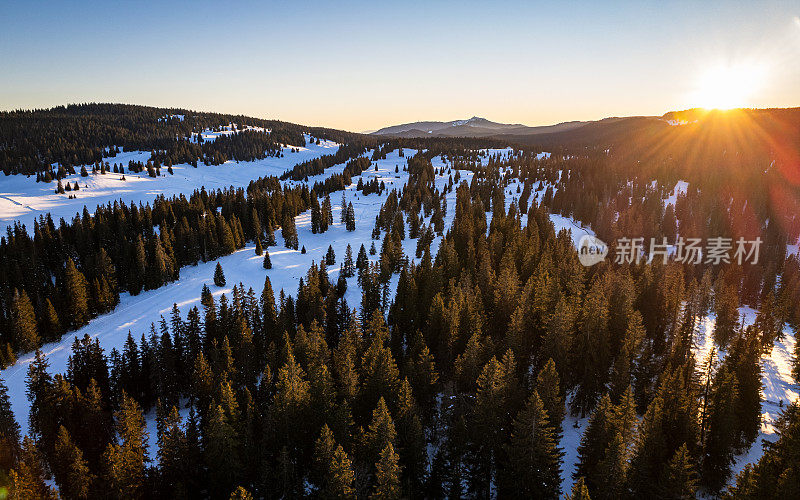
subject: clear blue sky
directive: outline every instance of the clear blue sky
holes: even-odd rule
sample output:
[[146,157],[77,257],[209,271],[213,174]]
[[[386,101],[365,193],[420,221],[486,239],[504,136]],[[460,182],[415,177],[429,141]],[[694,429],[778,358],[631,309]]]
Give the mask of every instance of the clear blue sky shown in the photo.
[[128,2],[0,1],[0,109],[44,107],[73,102],[121,102],[245,114],[359,131],[407,121],[459,119],[479,115],[496,121],[535,124],[636,114],[656,114],[703,104],[696,100],[698,80],[710,67],[759,65],[763,77],[747,96],[747,106],[800,106],[800,5],[797,1],[657,2],[477,2],[314,2]]

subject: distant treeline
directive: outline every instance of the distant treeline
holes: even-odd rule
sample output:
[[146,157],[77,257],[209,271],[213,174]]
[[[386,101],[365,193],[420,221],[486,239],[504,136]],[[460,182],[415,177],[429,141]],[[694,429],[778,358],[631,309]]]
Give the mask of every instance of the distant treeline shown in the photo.
[[[0,112],[0,168],[6,174],[32,174],[49,170],[54,163],[71,171],[75,166],[93,164],[114,156],[122,149],[126,151],[137,150],[153,152],[152,159],[174,164],[204,162],[217,165],[230,159],[243,161],[257,159],[280,153],[280,145],[305,146],[304,132],[316,137],[343,143],[353,141],[363,135],[323,128],[312,128],[280,121],[259,119],[240,115],[229,115],[132,105],[91,103],[62,106],[49,109]],[[198,134],[205,130],[217,130],[234,124],[238,132],[206,143],[198,139]],[[260,127],[271,132],[255,131],[242,132],[247,127]]]

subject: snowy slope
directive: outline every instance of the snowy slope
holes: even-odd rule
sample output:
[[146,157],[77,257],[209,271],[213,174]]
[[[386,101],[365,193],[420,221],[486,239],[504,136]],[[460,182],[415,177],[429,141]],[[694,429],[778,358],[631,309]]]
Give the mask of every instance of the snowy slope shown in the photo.
[[[355,189],[357,180],[346,190],[347,202],[352,202],[356,212],[357,223],[355,232],[347,232],[339,220],[341,208],[341,192],[332,194],[334,225],[324,234],[312,234],[309,211],[297,216],[296,223],[301,247],[305,246],[307,253],[284,248],[280,231],[275,232],[278,245],[269,248],[273,268],[267,271],[262,268],[262,257],[255,256],[253,243],[232,254],[216,260],[182,268],[179,281],[133,296],[123,292],[120,297],[120,303],[114,311],[93,319],[88,325],[67,335],[60,341],[43,346],[42,350],[50,364],[50,373],[65,372],[73,338],[87,334],[97,339],[107,354],[113,348],[121,350],[129,330],[138,340],[142,333],[148,334],[150,324],[169,314],[173,303],[177,303],[184,316],[192,306],[199,305],[200,293],[204,284],[208,284],[216,298],[224,293],[229,295],[233,286],[242,283],[260,293],[266,276],[270,277],[276,296],[282,288],[287,294],[296,295],[299,278],[304,277],[311,264],[322,260],[329,244],[333,247],[337,260],[336,265],[328,267],[328,272],[332,279],[338,279],[339,265],[344,257],[347,244],[351,244],[355,256],[362,243],[368,249],[372,241],[371,234],[376,216],[392,188],[400,189],[407,181],[406,160],[395,151],[377,162],[378,172],[373,167],[362,174],[366,181],[376,177],[384,182],[388,188],[382,195],[372,194],[366,197]],[[8,384],[13,411],[24,433],[28,431],[28,402],[25,396],[25,376],[33,354],[20,356],[17,364],[0,372],[0,377]],[[361,293],[354,276],[348,280],[347,300],[351,308],[359,308]],[[213,272],[218,261],[223,267],[228,285],[222,289],[213,285]],[[404,252],[413,257],[417,240],[406,239],[403,243]],[[446,185],[448,178],[446,173],[435,180],[440,190]],[[455,207],[455,191],[448,193],[448,207]],[[451,225],[455,210],[450,208],[445,221],[447,226]],[[442,237],[436,237],[430,251],[435,254]],[[325,176],[342,169],[342,164],[326,170]],[[461,171],[462,179],[470,182],[471,172]],[[433,162],[436,169],[445,165],[439,158]],[[155,436],[151,436],[151,446],[154,451]],[[406,150],[407,158],[415,152]],[[400,173],[395,173],[395,165],[399,167]],[[390,289],[394,290],[396,275]],[[369,257],[376,261],[378,255]]]
[[[161,177],[151,179],[146,172],[135,174],[127,171],[127,165],[130,160],[146,162],[150,156],[149,152],[133,151],[120,153],[114,158],[105,159],[111,164],[122,163],[126,166],[125,181],[121,181],[122,175],[110,173],[80,177],[80,166],[75,169],[77,173],[66,178],[64,184],[78,182],[81,190],[60,194],[53,193],[58,183],[35,182],[35,178],[20,175],[0,176],[0,231],[5,232],[5,228],[17,221],[26,225],[29,232],[33,232],[33,221],[49,211],[57,226],[61,217],[69,221],[86,206],[90,213],[99,205],[121,200],[125,202],[152,202],[157,195],[163,194],[168,197],[182,193],[188,194],[202,186],[211,189],[233,187],[245,187],[252,180],[269,175],[279,175],[298,163],[324,155],[336,153],[339,144],[328,141],[321,141],[320,145],[312,144],[299,148],[299,152],[291,153],[292,146],[283,147],[284,157],[270,157],[260,160],[245,162],[229,161],[222,165],[208,166],[199,163],[197,169],[187,164],[173,166],[174,175],[168,174],[166,168],[161,169]],[[224,132],[206,132],[211,138]],[[69,194],[75,195],[77,199],[68,199]],[[91,164],[86,169],[91,172]]]
[[[150,324],[169,314],[173,303],[177,303],[183,315],[192,307],[199,304],[200,291],[205,283],[216,297],[230,293],[233,286],[242,283],[260,293],[267,275],[277,296],[281,289],[294,296],[299,282],[313,262],[320,263],[330,244],[336,255],[336,264],[327,268],[331,279],[337,279],[347,244],[351,244],[355,257],[361,244],[369,249],[375,218],[392,188],[401,189],[407,181],[406,159],[416,152],[406,148],[404,159],[395,151],[362,174],[365,183],[375,177],[384,182],[387,188],[382,195],[373,194],[366,196],[356,190],[357,176],[345,191],[347,203],[352,202],[356,212],[356,230],[348,233],[339,221],[342,192],[331,193],[334,223],[326,233],[312,235],[309,212],[298,215],[296,221],[300,245],[306,248],[307,254],[284,248],[280,231],[275,232],[278,246],[269,247],[273,268],[267,271],[262,268],[262,258],[255,255],[253,244],[217,260],[182,268],[180,281],[134,296],[122,293],[119,305],[114,311],[93,319],[88,325],[64,337],[61,341],[42,346],[52,373],[65,372],[73,338],[87,334],[98,339],[106,354],[113,348],[121,349],[129,330],[137,339],[149,330]],[[70,217],[85,204],[93,206],[120,198],[145,202],[162,192],[168,195],[191,191],[201,185],[211,188],[246,185],[250,180],[267,174],[278,175],[296,163],[324,154],[333,153],[338,146],[329,142],[302,148],[300,153],[285,152],[285,157],[207,167],[175,166],[175,175],[154,179],[126,174],[130,191],[121,191],[112,182],[116,175],[94,176],[83,179],[95,183],[77,193],[87,197],[67,201],[65,196],[33,193],[30,186],[39,187],[32,179],[24,179],[23,194],[14,195],[14,200],[28,195],[34,206],[26,211],[0,204],[0,220],[7,224],[16,219],[32,221],[33,217],[48,210],[54,211],[57,216]],[[764,418],[760,438],[747,453],[737,457],[734,474],[762,455],[761,438],[774,441],[776,437],[772,424],[781,410],[780,403],[797,399],[799,391],[789,375],[794,343],[793,333],[787,329],[785,337],[762,362],[764,390],[762,411]],[[13,410],[23,432],[27,432],[28,401],[25,396],[25,377],[32,353],[21,357],[17,364],[0,372],[0,376],[8,386]],[[564,437],[561,444],[565,454],[562,470],[562,492],[568,492],[573,484],[572,475],[577,459],[577,448],[588,420],[567,416],[564,423]],[[700,363],[711,348],[715,317],[711,315],[702,320],[696,330],[696,355]],[[583,234],[593,234],[592,230],[567,217],[550,215],[557,232],[563,228],[571,230],[573,241],[577,242]],[[361,292],[354,277],[348,280],[347,301],[351,308],[360,308]],[[223,266],[228,285],[222,288],[213,285],[213,272],[217,262]],[[522,187],[518,180],[513,179],[506,188],[506,209],[519,195],[516,190]],[[455,210],[455,190],[447,194],[446,229],[451,226]],[[155,458],[155,418],[152,410],[147,416],[150,439],[151,458]],[[307,180],[310,185],[344,169],[343,163]],[[403,251],[412,261],[417,241],[407,238],[403,243]],[[753,323],[756,311],[743,307],[740,312],[747,324]],[[440,190],[446,187],[450,171],[436,177],[436,185]],[[548,186],[531,193],[530,203],[537,203]],[[440,156],[431,160],[435,169],[449,166]],[[674,203],[674,196],[687,188],[679,183],[668,201]],[[431,253],[435,254],[442,239],[437,236],[431,246]],[[487,154],[509,155],[511,150],[487,150]],[[470,182],[473,172],[461,171],[462,181]],[[0,179],[1,190],[7,190],[9,178]],[[390,285],[392,293],[399,279],[395,274]],[[481,159],[485,165],[488,156]]]

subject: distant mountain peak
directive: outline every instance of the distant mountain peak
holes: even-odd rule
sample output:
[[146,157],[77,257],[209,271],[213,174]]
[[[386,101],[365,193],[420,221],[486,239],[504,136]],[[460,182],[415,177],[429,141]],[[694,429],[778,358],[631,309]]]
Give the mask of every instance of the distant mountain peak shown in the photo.
[[373,132],[374,135],[385,135],[403,137],[439,136],[444,137],[487,137],[505,134],[512,135],[527,135],[562,130],[579,126],[585,122],[572,122],[542,127],[531,127],[520,124],[507,124],[494,122],[480,116],[473,116],[470,118],[446,122],[436,121],[423,121],[385,127]]

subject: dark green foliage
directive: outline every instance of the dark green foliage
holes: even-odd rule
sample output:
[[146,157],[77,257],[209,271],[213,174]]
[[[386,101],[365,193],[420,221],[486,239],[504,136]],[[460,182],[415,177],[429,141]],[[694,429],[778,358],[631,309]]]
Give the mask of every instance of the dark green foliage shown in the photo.
[[13,344],[17,350],[25,352],[37,348],[39,344],[39,339],[33,307],[24,289],[21,294],[15,290],[11,310],[13,329]]
[[736,479],[736,484],[730,490],[726,498],[738,499],[785,498],[796,498],[800,490],[800,477],[798,473],[798,450],[800,450],[800,407],[795,403],[788,406],[781,416],[776,425],[779,437],[778,442],[765,444],[764,454],[759,461],[754,464],[748,464]]
[[531,498],[557,498],[560,493],[560,469],[562,452],[559,448],[548,414],[538,394],[534,392],[513,422],[510,443],[505,446],[506,460],[498,486],[498,490],[510,495]]
[[2,379],[0,379],[0,478],[6,476],[14,464],[20,450],[20,428],[14,417],[11,408],[6,386]]
[[706,414],[703,422],[704,432],[703,453],[701,465],[701,476],[703,484],[712,492],[719,492],[726,483],[730,474],[730,470],[733,460],[737,435],[731,431],[737,427],[736,410],[736,403],[738,396],[738,385],[735,375],[723,366],[715,375],[706,409]]
[[329,247],[326,253],[325,258],[325,264],[329,266],[335,264],[336,260],[335,253],[332,247],[332,246],[329,245]]
[[[294,290],[274,292],[268,278],[260,295],[239,285],[216,300],[207,286],[184,320],[177,307],[138,342],[131,335],[121,349],[105,353],[89,337],[75,342],[66,375],[50,376],[41,353],[30,364],[31,433],[44,463],[64,492],[152,497],[346,497],[411,498],[558,497],[562,474],[576,474],[575,498],[688,497],[724,487],[731,455],[747,448],[758,433],[760,402],[760,357],[782,318],[791,318],[796,273],[793,257],[775,269],[771,284],[753,285],[749,270],[692,270],[668,264],[626,266],[607,261],[591,268],[581,267],[568,232],[555,233],[545,205],[589,224],[602,237],[653,227],[653,234],[679,232],[716,227],[723,214],[699,201],[695,192],[677,198],[672,216],[663,214],[663,187],[624,178],[607,156],[584,151],[579,157],[538,160],[524,150],[503,159],[491,153],[459,150],[435,141],[415,144],[426,152],[409,159],[409,182],[402,191],[389,191],[375,226],[381,255],[370,265],[368,249],[361,244],[356,262],[348,245],[338,277],[327,274],[336,257],[311,267]],[[372,165],[367,157],[347,163],[345,174],[311,186],[283,187],[274,178],[256,181],[247,189],[195,193],[187,201],[158,199],[152,206],[101,208],[60,228],[43,218],[33,239],[13,230],[0,246],[0,273],[10,284],[0,288],[0,304],[8,309],[16,289],[27,293],[38,334],[45,341],[75,326],[66,293],[67,274],[86,291],[84,320],[114,307],[122,290],[134,293],[174,280],[181,265],[220,258],[251,240],[272,245],[276,226],[291,240],[295,216],[311,207],[318,232],[331,226],[330,193]],[[727,357],[703,391],[692,354],[696,324],[709,306],[704,289],[718,276],[718,307],[729,314],[745,299],[764,308],[753,329],[737,328],[738,317],[728,314]],[[794,497],[795,442],[741,476],[737,492],[755,497]],[[577,414],[591,415],[579,449],[577,470],[559,471],[566,400]],[[444,188],[456,191],[456,205],[449,207],[432,180],[449,174],[430,160],[439,155],[454,167],[472,171],[471,182]],[[156,412],[158,450],[146,461],[141,411]],[[505,208],[504,198],[514,177],[529,191],[524,214],[521,201]],[[343,155],[297,165],[286,177],[311,175]],[[361,311],[348,306],[346,277],[357,269]],[[353,199],[387,189],[379,183],[364,179]],[[401,253],[405,231],[417,240],[417,258]],[[45,269],[46,277],[20,278],[27,269]],[[29,467],[25,477],[38,486],[43,475]],[[391,143],[374,148],[375,160],[391,150]],[[350,206],[344,198],[341,220],[347,227]],[[444,228],[448,208],[456,213],[452,227]],[[776,235],[766,252],[786,244]],[[12,316],[6,308],[0,318],[3,328]],[[791,426],[784,426],[780,440],[791,438]],[[1,327],[0,346],[12,341]],[[153,171],[170,163],[153,158]],[[189,419],[181,418],[180,408],[189,407]],[[770,314],[769,289],[776,295]]]
[[219,287],[223,287],[226,285],[226,281],[222,267],[220,263],[218,262],[215,268],[214,277],[213,275],[214,284]]
[[264,251],[264,256],[262,264],[264,269],[272,269],[272,264],[268,249]]

